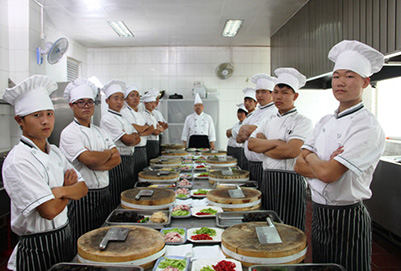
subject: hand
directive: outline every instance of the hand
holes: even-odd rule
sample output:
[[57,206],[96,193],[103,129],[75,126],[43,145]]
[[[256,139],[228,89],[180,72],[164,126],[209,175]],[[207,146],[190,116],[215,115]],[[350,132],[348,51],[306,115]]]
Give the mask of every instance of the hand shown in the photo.
[[256,136],[256,138],[261,139],[267,139],[265,135],[262,133],[257,133]]
[[343,149],[344,146],[339,146],[331,155],[329,160],[332,160],[333,159],[338,155],[342,153],[343,153],[344,150]]
[[210,147],[213,151],[215,149],[215,145],[214,142],[210,142]]
[[55,198],[55,199],[59,199],[63,198],[63,191],[62,187],[56,187],[51,189],[53,194]]
[[226,129],[226,137],[229,138],[232,136],[232,129],[228,129],[227,131]]
[[73,169],[67,169],[64,176],[64,184],[62,185],[67,186],[72,185],[76,183],[77,183],[78,177],[78,176],[75,170]]

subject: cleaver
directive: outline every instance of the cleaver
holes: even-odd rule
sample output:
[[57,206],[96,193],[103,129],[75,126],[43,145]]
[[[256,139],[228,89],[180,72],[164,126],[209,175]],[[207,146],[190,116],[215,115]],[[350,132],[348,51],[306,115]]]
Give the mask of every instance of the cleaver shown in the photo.
[[109,229],[99,245],[99,249],[101,250],[105,250],[107,245],[109,241],[125,241],[129,232],[129,228],[119,227],[113,227]]
[[256,232],[260,243],[263,244],[269,244],[282,243],[282,241],[279,234],[270,217],[268,215],[266,219],[268,226],[260,227],[256,227]]
[[144,189],[146,190],[140,190],[136,196],[135,197],[136,200],[139,200],[141,196],[145,196],[149,197],[153,195],[154,191],[149,189]]
[[230,189],[229,188],[228,193],[231,198],[244,198],[245,196],[242,190],[239,186],[238,184],[237,184],[235,189]]

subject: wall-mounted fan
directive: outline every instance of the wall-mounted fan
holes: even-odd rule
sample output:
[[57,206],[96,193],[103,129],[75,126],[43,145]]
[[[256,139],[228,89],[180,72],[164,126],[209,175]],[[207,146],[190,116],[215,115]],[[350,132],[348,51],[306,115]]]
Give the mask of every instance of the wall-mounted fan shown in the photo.
[[226,79],[232,76],[232,75],[234,71],[234,66],[230,63],[226,62],[228,63],[222,63],[217,66],[215,71],[217,76],[221,79]]
[[62,57],[66,52],[68,49],[68,40],[65,38],[61,38],[56,41],[56,42],[52,43],[50,42],[46,42],[45,47],[44,49],[43,49],[39,47],[37,49],[37,63],[42,65],[43,61],[43,55],[47,54],[47,59],[48,63],[52,64],[56,64]]

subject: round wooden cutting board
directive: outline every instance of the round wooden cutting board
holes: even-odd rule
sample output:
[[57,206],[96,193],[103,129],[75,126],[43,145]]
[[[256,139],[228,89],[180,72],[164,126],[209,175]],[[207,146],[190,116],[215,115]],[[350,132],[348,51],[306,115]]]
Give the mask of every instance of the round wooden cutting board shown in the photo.
[[[79,238],[77,243],[78,247],[78,255],[85,260],[96,262],[105,262],[109,263],[128,262],[145,258],[153,255],[163,249],[165,245],[164,236],[158,231],[147,227],[135,226],[122,226],[130,228],[126,241],[109,241],[105,250],[102,251],[98,248],[100,243],[108,231],[111,227],[103,227],[86,233]],[[141,265],[144,269],[151,268],[157,258]]]
[[249,171],[243,170],[232,170],[232,175],[225,175],[225,170],[210,170],[209,173],[209,183],[214,184],[215,182],[222,181],[226,181],[230,180],[237,181],[248,181],[249,179]]
[[222,250],[225,255],[240,260],[244,267],[248,267],[257,264],[263,264],[253,259],[247,259],[247,257],[253,257],[260,258],[258,261],[265,261],[265,264],[280,264],[284,263],[289,264],[299,263],[305,258],[307,239],[305,233],[294,227],[285,224],[275,223],[276,228],[283,243],[277,244],[260,244],[256,232],[256,227],[268,226],[266,222],[250,222],[236,225],[230,227],[225,230],[222,235]]
[[[124,191],[121,194],[121,206],[126,209],[141,209],[141,206],[144,206],[144,209],[152,209],[145,206],[153,206],[154,209],[161,208],[167,208],[169,207],[159,207],[164,205],[165,206],[171,204],[175,201],[175,193],[173,190],[153,187],[152,188],[146,187],[139,187]],[[146,196],[140,197],[140,199],[136,201],[135,197],[139,192],[141,190],[152,190],[154,191],[152,196]],[[135,208],[126,204],[126,203],[131,204],[138,205],[138,208]]]
[[162,151],[171,150],[185,150],[185,146],[181,144],[175,144],[172,143],[168,144],[161,144]]
[[167,171],[161,175],[159,171],[142,171],[138,173],[138,178],[145,180],[143,181],[147,181],[151,182],[153,180],[158,181],[156,180],[165,181],[174,181],[179,179],[179,173],[174,171]]
[[202,151],[201,154],[203,156],[226,156],[227,154],[227,152],[226,151],[218,150],[210,150],[208,151]]
[[167,151],[162,151],[161,155],[164,157],[184,157],[188,155],[189,155],[189,153],[183,150],[165,150]]
[[241,188],[245,196],[246,197],[240,198],[231,198],[228,191],[234,188],[220,188],[218,189],[214,189],[208,192],[207,197],[211,205],[222,207],[223,211],[237,211],[256,210],[260,208],[261,204],[261,192],[258,190],[250,188]]
[[181,158],[171,158],[167,159],[159,158],[154,158],[150,160],[150,164],[151,166],[155,166],[162,167],[160,166],[173,167],[177,167],[181,166],[182,162]]
[[237,165],[237,159],[232,157],[227,157],[223,160],[222,160],[217,157],[211,156],[213,157],[208,157],[206,160],[206,164],[213,167],[232,167]]

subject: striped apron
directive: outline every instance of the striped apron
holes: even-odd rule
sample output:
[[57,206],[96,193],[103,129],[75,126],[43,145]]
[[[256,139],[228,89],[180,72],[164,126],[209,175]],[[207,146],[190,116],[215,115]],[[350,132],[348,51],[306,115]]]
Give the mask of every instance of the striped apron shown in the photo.
[[[68,218],[72,233],[72,240],[75,245],[80,236],[85,233],[92,230],[100,227],[105,221],[107,217],[111,211],[110,204],[111,196],[110,191],[108,186],[103,188],[97,189],[89,189],[86,196],[78,200],[71,200],[68,204]],[[76,250],[77,246],[74,246],[74,254],[76,254]]]
[[147,140],[146,150],[147,152],[147,164],[149,164],[151,159],[156,158],[159,156],[159,141],[157,140]]
[[134,175],[134,156],[127,156],[121,155],[121,163],[109,171],[109,176],[110,180],[109,182],[109,186],[111,197],[111,209],[116,208],[121,202],[121,192],[122,192],[133,187],[134,183],[133,181]]
[[16,267],[18,271],[45,271],[55,264],[61,262],[70,262],[73,258],[75,256],[71,248],[73,247],[71,231],[68,223],[60,229],[34,234],[21,236],[18,244],[17,259]]
[[142,146],[138,147],[135,147],[134,158],[135,156],[135,183],[138,179],[138,173],[142,171],[148,165],[147,162],[147,151],[146,146]]
[[240,168],[244,170],[248,170],[248,160],[245,155],[244,148],[241,148],[241,163],[239,164]]
[[371,270],[372,237],[371,220],[369,213],[361,201],[360,202],[355,204],[346,206],[332,206],[313,203],[312,238],[312,254],[314,263],[336,263],[344,266],[347,271]]
[[161,145],[162,145],[163,134],[159,134],[159,151],[158,156],[162,155],[161,154],[162,149]]
[[227,155],[231,156],[236,159],[237,159],[237,165],[240,165],[241,157],[241,155],[242,147],[235,147],[227,146]]
[[264,206],[266,210],[271,210],[275,211],[284,223],[298,228],[303,231],[305,231],[306,201],[307,188],[306,181],[304,177],[292,171],[270,170],[264,170],[261,189]]
[[254,180],[257,181],[259,189],[260,188],[261,188],[263,176],[263,162],[261,161],[249,161],[248,159],[248,164],[250,176],[250,180]]

